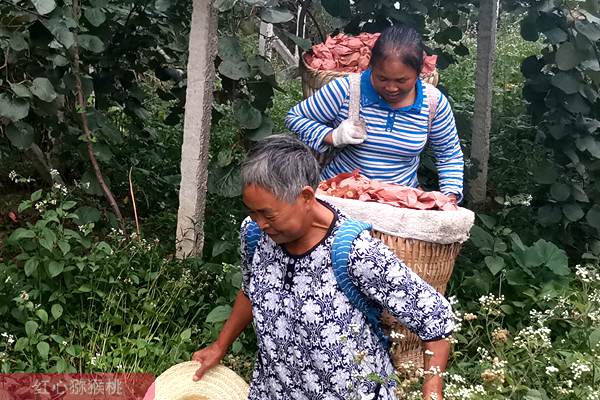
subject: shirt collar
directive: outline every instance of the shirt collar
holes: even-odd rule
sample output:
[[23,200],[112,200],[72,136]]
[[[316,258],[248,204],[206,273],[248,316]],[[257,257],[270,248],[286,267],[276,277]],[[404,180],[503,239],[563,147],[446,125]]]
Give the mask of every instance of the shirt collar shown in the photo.
[[376,104],[385,109],[396,111],[414,113],[420,113],[423,103],[423,86],[421,80],[417,78],[416,85],[416,97],[414,102],[412,105],[396,109],[392,109],[388,103],[380,96],[377,93],[373,87],[371,81],[371,70],[370,68],[361,73],[361,106],[368,106]]

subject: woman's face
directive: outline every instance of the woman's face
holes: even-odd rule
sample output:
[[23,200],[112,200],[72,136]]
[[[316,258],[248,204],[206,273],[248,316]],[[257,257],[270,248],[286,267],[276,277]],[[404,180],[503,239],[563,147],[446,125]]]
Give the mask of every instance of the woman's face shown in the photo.
[[312,197],[304,190],[293,203],[288,203],[277,198],[270,192],[261,187],[254,185],[248,185],[243,190],[243,201],[249,212],[251,219],[256,222],[263,231],[270,236],[272,240],[281,245],[293,242],[303,237],[311,226],[310,213],[310,205]]
[[376,92],[389,104],[396,104],[402,102],[415,87],[418,76],[417,71],[403,63],[397,57],[389,56],[371,66],[372,70],[371,82]]

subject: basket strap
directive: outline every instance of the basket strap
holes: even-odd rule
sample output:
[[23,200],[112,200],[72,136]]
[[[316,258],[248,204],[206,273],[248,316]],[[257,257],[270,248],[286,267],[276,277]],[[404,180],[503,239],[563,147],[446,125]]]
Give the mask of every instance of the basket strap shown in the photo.
[[425,91],[428,103],[428,136],[431,132],[432,128],[432,124],[436,114],[438,106],[438,98],[435,93],[433,85],[427,83],[423,83],[425,87]]
[[349,107],[348,116],[348,120],[358,122],[360,113],[360,95],[361,97],[360,88],[360,73],[353,73],[349,75],[350,86]]

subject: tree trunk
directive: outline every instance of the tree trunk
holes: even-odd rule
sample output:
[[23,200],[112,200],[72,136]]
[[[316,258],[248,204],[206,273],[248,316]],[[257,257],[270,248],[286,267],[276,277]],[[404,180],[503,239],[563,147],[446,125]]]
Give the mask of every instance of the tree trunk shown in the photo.
[[189,54],[187,70],[187,87],[181,165],[181,182],[179,196],[176,253],[179,258],[201,255],[204,240],[203,223],[207,189],[209,144],[214,81],[215,77],[214,60],[217,48],[217,14],[210,0],[193,0],[193,8],[191,28],[189,38]]
[[476,167],[476,174],[470,179],[469,188],[469,195],[473,205],[482,205],[486,200],[491,121],[492,96],[493,84],[493,66],[495,54],[498,13],[498,0],[481,0],[479,9],[477,45],[477,59],[475,83],[474,112],[472,126],[471,160]]

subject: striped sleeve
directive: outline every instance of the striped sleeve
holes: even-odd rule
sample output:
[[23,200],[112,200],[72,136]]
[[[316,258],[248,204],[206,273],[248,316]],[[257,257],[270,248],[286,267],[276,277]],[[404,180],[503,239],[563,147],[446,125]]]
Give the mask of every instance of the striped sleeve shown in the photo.
[[441,92],[437,108],[433,119],[429,139],[431,147],[436,157],[436,165],[439,173],[440,191],[445,194],[454,194],[458,196],[458,201],[461,201],[463,197],[463,184],[464,164],[463,155],[453,113],[446,97]]
[[285,121],[287,128],[296,134],[298,138],[307,144],[316,151],[321,152],[326,151],[330,146],[323,141],[326,137],[335,126],[335,121],[344,103],[348,101],[349,93],[349,77],[343,77],[330,82],[319,90],[312,96],[293,107],[288,113]]

